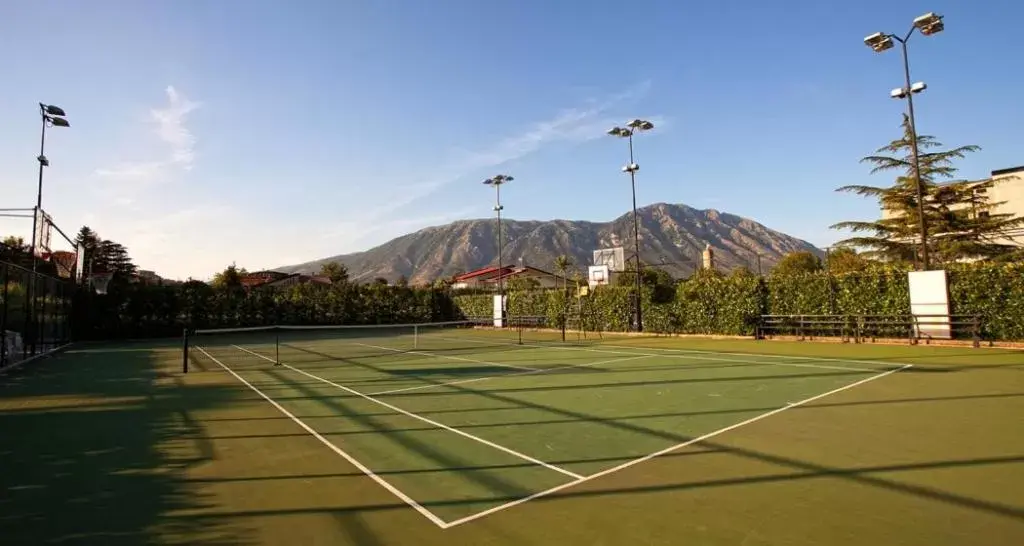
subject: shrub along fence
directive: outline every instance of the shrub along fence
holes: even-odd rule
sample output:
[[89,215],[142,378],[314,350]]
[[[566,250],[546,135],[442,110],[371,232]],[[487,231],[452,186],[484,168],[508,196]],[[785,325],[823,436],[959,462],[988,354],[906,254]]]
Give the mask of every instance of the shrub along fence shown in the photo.
[[[370,284],[304,285],[275,289],[214,288],[202,282],[191,281],[178,286],[152,286],[112,283],[107,296],[78,291],[75,297],[73,329],[76,339],[98,339],[179,336],[183,328],[218,328],[283,324],[312,325],[413,323],[493,316],[493,294],[461,294],[439,289]],[[643,296],[645,330],[652,333],[754,335],[762,315],[908,315],[910,311],[906,269],[879,267],[868,271],[839,275],[822,272],[761,278],[742,270],[729,275],[703,271],[673,286],[647,286]],[[951,314],[980,316],[983,340],[1024,340],[1024,263],[1002,265],[980,264],[949,268]],[[580,299],[559,289],[509,291],[508,309],[511,317],[540,317],[550,327],[566,326],[591,331],[628,331],[632,309],[629,287],[605,286]]]
[[445,291],[376,284],[358,285],[344,283],[330,286],[309,284],[273,289],[216,288],[199,281],[190,281],[178,286],[112,285],[106,296],[81,292],[76,302],[76,339],[115,339],[180,336],[183,328],[202,329],[279,325],[399,324],[457,320],[461,315]]
[[[837,275],[821,272],[761,278],[744,271],[726,275],[703,271],[677,284],[667,300],[657,287],[646,287],[643,297],[645,330],[651,333],[688,334],[754,335],[761,315],[906,316],[910,314],[909,287],[906,268],[877,267],[867,271]],[[1024,340],[1024,263],[960,265],[949,269],[950,314],[979,317],[982,337],[987,340]],[[545,316],[548,324],[556,324],[576,306],[584,329],[594,331],[628,331],[632,309],[628,287],[601,286],[577,302],[556,290],[509,293],[509,315],[514,316]],[[467,316],[491,317],[492,295],[457,295],[453,298],[456,306]]]

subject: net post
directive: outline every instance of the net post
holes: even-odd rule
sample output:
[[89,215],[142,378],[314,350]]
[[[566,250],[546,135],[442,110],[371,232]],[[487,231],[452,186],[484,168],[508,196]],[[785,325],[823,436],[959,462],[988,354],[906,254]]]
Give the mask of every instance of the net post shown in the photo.
[[414,339],[413,340],[414,350],[418,350],[419,349],[418,340],[419,326],[415,324],[413,326]]
[[183,328],[182,339],[183,350],[182,363],[182,372],[186,374],[188,373],[188,360],[189,346],[188,331],[187,327]]
[[280,330],[275,329],[275,357],[274,366],[280,366],[281,364],[279,355],[280,339]]

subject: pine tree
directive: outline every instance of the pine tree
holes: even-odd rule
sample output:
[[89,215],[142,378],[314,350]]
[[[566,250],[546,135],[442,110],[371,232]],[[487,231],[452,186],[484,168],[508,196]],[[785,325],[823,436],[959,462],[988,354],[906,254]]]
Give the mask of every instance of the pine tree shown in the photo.
[[84,268],[86,273],[93,271],[104,271],[113,273],[117,276],[127,280],[137,274],[138,268],[132,261],[126,248],[121,244],[101,238],[97,233],[87,226],[83,226],[76,236],[75,241],[76,245],[80,244],[84,250]]
[[[980,148],[972,145],[943,150],[940,142],[930,135],[918,135],[920,176],[924,191],[923,208],[929,236],[929,251],[937,265],[967,259],[992,258],[1013,250],[1014,246],[999,242],[1002,233],[1024,225],[1024,218],[1015,218],[1010,215],[992,213],[993,208],[1001,204],[989,202],[986,191],[994,183],[991,179],[973,182],[953,180],[957,171],[953,162]],[[895,171],[899,173],[893,185],[886,187],[851,185],[841,187],[836,190],[877,199],[883,210],[883,218],[875,221],[849,221],[833,224],[832,229],[847,229],[859,234],[836,244],[865,249],[864,256],[888,261],[920,263],[920,218],[911,150],[912,135],[908,117],[903,115],[903,136],[876,151],[878,155],[867,156],[861,161],[873,165],[872,174]]]

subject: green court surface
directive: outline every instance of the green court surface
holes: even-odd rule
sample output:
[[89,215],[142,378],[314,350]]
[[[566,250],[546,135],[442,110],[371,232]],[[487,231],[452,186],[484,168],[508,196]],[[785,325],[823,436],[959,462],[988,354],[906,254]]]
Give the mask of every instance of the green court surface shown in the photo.
[[610,336],[586,339],[550,333],[437,328],[408,331],[381,328],[195,336],[188,351],[189,374],[182,373],[182,348],[173,342],[80,345],[0,378],[0,535],[7,544],[228,544],[493,545],[602,544],[819,545],[823,544],[1024,545],[1024,352],[1010,350]]

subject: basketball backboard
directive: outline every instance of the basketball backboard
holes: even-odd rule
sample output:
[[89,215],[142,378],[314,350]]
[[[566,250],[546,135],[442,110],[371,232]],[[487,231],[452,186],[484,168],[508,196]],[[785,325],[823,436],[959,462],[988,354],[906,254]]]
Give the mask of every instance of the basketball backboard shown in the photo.
[[600,265],[595,265],[589,266],[588,277],[588,285],[591,287],[609,284],[611,279],[611,270],[607,264]]
[[593,251],[593,262],[595,266],[605,265],[608,266],[608,270],[616,272],[625,270],[625,256],[623,247],[611,247],[613,248],[600,249]]

